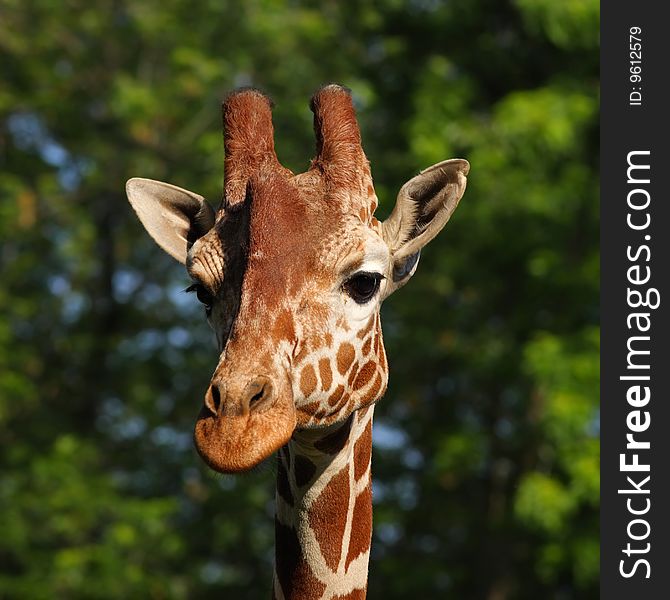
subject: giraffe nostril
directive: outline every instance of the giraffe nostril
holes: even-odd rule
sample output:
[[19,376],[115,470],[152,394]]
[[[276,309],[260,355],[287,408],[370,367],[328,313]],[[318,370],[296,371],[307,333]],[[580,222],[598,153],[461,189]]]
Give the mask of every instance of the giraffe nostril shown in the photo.
[[245,389],[243,402],[247,405],[250,412],[262,412],[273,405],[275,399],[274,386],[271,380],[267,377],[263,376],[259,376],[249,382]]
[[264,389],[262,389],[251,397],[249,403],[250,408],[252,407],[254,403],[262,399],[264,395]]
[[205,396],[205,404],[210,411],[215,415],[218,415],[221,404],[222,390],[223,384],[212,383],[209,388]]

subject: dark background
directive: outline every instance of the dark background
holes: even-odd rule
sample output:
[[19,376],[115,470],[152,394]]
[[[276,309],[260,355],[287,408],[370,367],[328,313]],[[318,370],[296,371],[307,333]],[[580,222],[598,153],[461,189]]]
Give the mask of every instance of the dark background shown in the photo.
[[216,204],[222,189],[221,99],[236,85],[257,85],[273,96],[278,157],[292,170],[304,170],[314,150],[308,98],[321,84],[336,80],[352,89],[384,217],[391,208],[400,185],[424,167],[450,157],[466,157],[472,166],[465,198],[444,232],[424,252],[417,276],[383,307],[384,327],[391,372],[390,388],[376,411],[374,474],[375,523],[369,598],[563,599],[596,597],[598,580],[599,429],[598,4],[595,0],[518,0],[335,2],[134,0],[97,1],[0,0],[0,598],[263,598],[269,595],[272,564],[273,465],[236,479],[209,473],[191,446],[192,427],[218,354],[196,299],[181,292],[189,284],[185,272],[149,240],[126,202],[123,185],[131,175],[163,179],[203,194]]
[[[667,30],[655,3],[641,3],[630,10],[612,3],[602,15],[601,71],[602,75],[602,211],[601,215],[602,273],[602,372],[601,397],[603,432],[601,539],[602,554],[601,593],[603,598],[615,600],[626,598],[662,599],[667,595],[667,557],[670,553],[670,493],[666,463],[670,448],[667,425],[670,421],[670,406],[667,401],[670,379],[668,367],[670,319],[666,304],[670,293],[667,262],[670,251],[670,238],[666,232],[670,216],[668,200],[670,149],[667,142],[667,108],[670,103],[670,89],[667,84]],[[620,454],[635,452],[627,449],[628,414],[635,409],[626,400],[627,389],[639,382],[618,380],[621,375],[638,375],[644,372],[627,368],[629,338],[647,334],[652,339],[644,344],[650,355],[633,357],[633,362],[651,365],[644,373],[651,380],[640,384],[650,388],[650,401],[644,409],[650,418],[649,429],[633,435],[650,443],[650,449],[638,452],[640,463],[650,464],[650,473],[620,472]],[[650,247],[649,262],[640,259],[641,274],[645,274],[648,266],[651,280],[644,285],[634,285],[635,271],[627,272],[634,263],[627,259],[627,246],[632,255],[643,243]],[[627,301],[627,288],[644,293],[652,287],[659,291],[661,303],[657,309],[630,306]],[[642,31],[635,36],[642,39],[641,82],[630,81],[632,64],[630,30],[633,26]],[[627,183],[628,152],[641,150],[651,152],[641,160],[631,157],[633,161],[650,165],[650,171],[631,171],[632,179],[650,179],[650,184]],[[646,211],[631,211],[626,196],[635,189],[646,189],[650,195],[650,204]],[[632,319],[630,329],[627,323],[628,314],[650,312],[651,329],[640,335]],[[644,487],[651,495],[618,494],[618,490],[631,490],[628,476],[638,484],[650,475]],[[647,212],[651,223],[646,230],[635,231],[626,224],[629,212],[633,223]],[[643,94],[642,106],[629,106],[629,93],[641,87]],[[625,579],[620,572],[630,574],[637,560],[648,560],[650,579],[644,562],[638,563],[633,576]],[[645,515],[633,515],[629,509],[640,511],[647,504],[643,498],[650,498],[650,509]],[[632,535],[642,538],[647,532],[646,527],[634,519],[642,519],[650,525],[648,538],[636,540],[629,536],[628,526]],[[640,341],[633,341],[630,347],[640,349]],[[636,192],[631,199],[633,204],[642,195]],[[629,545],[636,553],[625,555]]]

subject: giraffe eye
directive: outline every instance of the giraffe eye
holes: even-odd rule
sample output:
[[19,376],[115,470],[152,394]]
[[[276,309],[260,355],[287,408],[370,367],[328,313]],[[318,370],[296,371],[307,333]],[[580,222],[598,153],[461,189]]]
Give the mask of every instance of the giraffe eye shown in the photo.
[[195,292],[197,299],[204,305],[207,316],[211,311],[214,299],[213,295],[200,283],[195,283],[184,290],[189,293]]
[[371,300],[379,289],[381,281],[384,277],[378,273],[359,272],[346,280],[343,286],[344,291],[358,304],[364,304]]

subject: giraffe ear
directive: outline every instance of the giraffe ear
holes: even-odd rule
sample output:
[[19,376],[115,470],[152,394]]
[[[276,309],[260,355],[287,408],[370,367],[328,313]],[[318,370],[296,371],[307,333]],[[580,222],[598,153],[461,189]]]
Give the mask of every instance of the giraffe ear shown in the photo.
[[448,221],[456,208],[465,190],[466,180],[470,165],[465,159],[451,159],[429,167],[403,185],[398,194],[396,204],[391,214],[382,225],[382,236],[388,245],[391,252],[393,264],[393,275],[386,296],[405,284],[416,270],[421,249],[438,234]]
[[126,183],[126,192],[129,201],[146,230],[160,247],[178,261],[185,265],[188,250],[196,240],[209,231],[215,223],[215,212],[202,196],[178,187],[158,181],[140,178],[133,178]]

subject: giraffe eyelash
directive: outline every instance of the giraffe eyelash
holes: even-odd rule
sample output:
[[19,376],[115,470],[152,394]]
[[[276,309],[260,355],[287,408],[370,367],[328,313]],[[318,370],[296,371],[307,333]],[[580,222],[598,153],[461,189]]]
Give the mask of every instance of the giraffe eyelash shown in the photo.
[[195,293],[199,301],[204,305],[206,313],[208,317],[211,312],[212,307],[214,300],[214,296],[205,286],[200,283],[196,282],[184,289],[184,292],[189,293]]
[[382,274],[374,272],[369,272],[359,271],[348,278],[344,283],[342,287],[343,291],[357,303],[361,305],[366,304],[376,295],[379,290],[381,283],[385,278]]

